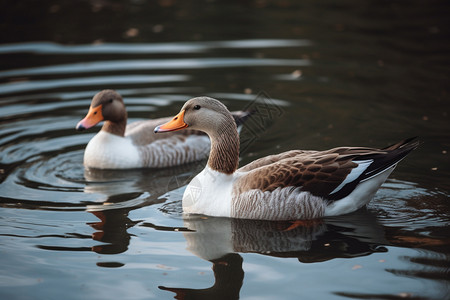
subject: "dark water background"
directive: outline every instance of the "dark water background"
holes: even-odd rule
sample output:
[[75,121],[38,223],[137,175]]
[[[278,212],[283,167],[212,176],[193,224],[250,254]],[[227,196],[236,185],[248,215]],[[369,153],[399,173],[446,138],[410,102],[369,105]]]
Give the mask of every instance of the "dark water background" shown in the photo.
[[[0,1],[0,299],[173,299],[310,299],[450,299],[450,202],[450,121],[450,4],[446,1],[181,1],[169,0],[149,1]],[[187,181],[204,166],[204,162],[171,169],[85,172],[82,164],[83,148],[99,127],[80,134],[73,128],[86,113],[92,96],[105,87],[116,89],[123,95],[131,121],[175,114],[188,98],[205,94],[222,100],[232,111],[265,104],[267,115],[260,127],[249,127],[243,133],[244,150],[241,165],[265,155],[293,149],[323,149],[346,145],[382,147],[411,136],[419,136],[423,144],[400,164],[366,209],[349,215],[298,224],[207,218],[182,219],[181,196]]]

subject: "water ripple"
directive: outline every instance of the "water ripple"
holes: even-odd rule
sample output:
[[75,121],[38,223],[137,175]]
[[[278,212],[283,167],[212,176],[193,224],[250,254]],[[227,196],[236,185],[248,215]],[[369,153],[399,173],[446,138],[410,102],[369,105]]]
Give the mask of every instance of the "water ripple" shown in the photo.
[[291,66],[300,67],[307,66],[311,64],[310,60],[306,59],[278,59],[256,58],[240,58],[217,57],[213,58],[169,59],[155,59],[127,60],[85,62],[52,66],[38,67],[26,69],[12,70],[4,71],[0,72],[0,78],[13,76],[48,75],[65,74],[88,73],[139,70],[167,70],[178,69],[182,70],[218,68],[251,67],[280,66]]
[[6,94],[20,92],[36,91],[49,89],[64,88],[70,87],[73,88],[77,87],[99,86],[105,85],[103,86],[122,84],[148,84],[168,82],[187,81],[191,78],[189,75],[120,75],[116,76],[103,76],[95,77],[73,78],[64,79],[42,80],[29,81],[9,83],[0,85],[0,94]]
[[199,53],[214,49],[239,49],[291,47],[302,47],[311,46],[312,42],[308,40],[292,40],[270,39],[256,39],[254,40],[239,40],[221,41],[199,42],[156,43],[152,44],[121,44],[109,43],[90,45],[64,45],[48,42],[38,42],[14,44],[9,44],[0,46],[0,54],[27,52],[27,53],[46,54],[137,54],[141,53],[145,54],[190,53]]
[[439,190],[430,190],[419,187],[416,183],[392,179],[388,179],[377,194],[374,200],[370,203],[369,208],[375,210],[381,223],[391,227],[396,227],[407,228],[411,230],[423,230],[427,227],[434,226],[438,227],[445,223],[450,222],[450,218],[448,212],[447,200],[450,196],[444,192]]

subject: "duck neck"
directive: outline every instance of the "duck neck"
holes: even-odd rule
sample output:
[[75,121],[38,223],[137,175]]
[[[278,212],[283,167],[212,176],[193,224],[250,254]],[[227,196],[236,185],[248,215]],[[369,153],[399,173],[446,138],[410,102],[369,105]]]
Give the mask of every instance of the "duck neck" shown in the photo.
[[234,119],[230,122],[225,122],[223,127],[220,127],[220,130],[215,135],[210,135],[211,143],[211,149],[209,158],[207,163],[210,168],[219,172],[227,174],[232,174],[237,170],[239,161],[239,137]]
[[103,125],[101,130],[105,131],[112,134],[119,136],[124,137],[126,127],[127,123],[127,117],[125,114],[125,117],[118,121],[111,121],[109,120],[105,121]]

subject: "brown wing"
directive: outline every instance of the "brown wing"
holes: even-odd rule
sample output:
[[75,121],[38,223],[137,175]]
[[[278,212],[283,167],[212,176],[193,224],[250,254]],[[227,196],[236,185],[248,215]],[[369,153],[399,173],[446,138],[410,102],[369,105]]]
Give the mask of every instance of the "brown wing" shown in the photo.
[[[352,157],[345,158],[338,152],[345,152],[343,148],[339,148],[324,152],[308,151],[295,153],[294,151],[287,152],[283,159],[284,153],[261,162],[261,166],[257,168],[250,168],[244,167],[239,170],[250,171],[238,180],[235,185],[236,189],[235,192],[241,193],[253,189],[258,189],[264,191],[272,191],[279,187],[302,187],[302,190],[311,192],[314,195],[324,197],[328,196],[335,188],[339,186],[346,177],[357,164],[352,162]],[[276,157],[283,158],[277,161],[273,161]],[[262,165],[263,162],[267,164]]]
[[[297,153],[292,151],[257,162],[253,166],[240,168],[240,170],[249,172],[236,181],[234,192],[241,193],[253,189],[258,189],[264,191],[272,191],[279,187],[301,187],[303,191],[308,191],[314,195],[333,200],[341,199],[349,194],[361,181],[366,180],[394,166],[410,152],[420,144],[415,138],[410,138],[383,149],[378,149],[359,147],[344,147],[336,148],[326,151],[301,151]],[[359,168],[357,175],[347,178],[348,174],[355,168]],[[279,161],[274,161],[274,158],[279,158]]]
[[293,151],[289,151],[274,155],[267,156],[256,160],[242,167],[237,171],[240,171],[247,172],[263,166],[269,165],[283,160],[285,159],[292,158],[298,156],[302,154],[311,154],[316,152],[318,151],[316,151],[291,150]]

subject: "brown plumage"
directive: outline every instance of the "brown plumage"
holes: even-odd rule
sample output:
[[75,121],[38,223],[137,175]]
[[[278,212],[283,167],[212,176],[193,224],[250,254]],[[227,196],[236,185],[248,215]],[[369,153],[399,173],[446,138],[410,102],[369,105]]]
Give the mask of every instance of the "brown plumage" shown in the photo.
[[[254,189],[258,189],[262,191],[272,191],[279,187],[301,187],[303,191],[308,191],[313,195],[326,198],[330,200],[336,200],[331,194],[345,179],[352,170],[359,165],[353,161],[360,161],[373,160],[384,161],[378,166],[379,170],[390,165],[395,161],[402,158],[413,149],[417,147],[418,142],[413,139],[408,139],[383,149],[368,148],[360,147],[340,147],[325,151],[303,151],[295,150],[262,158],[255,161],[239,170],[249,172],[238,179],[235,185],[236,189],[235,192],[240,193]],[[362,175],[361,178],[353,183],[355,185],[365,178]],[[341,193],[340,195],[341,199],[350,193]]]

